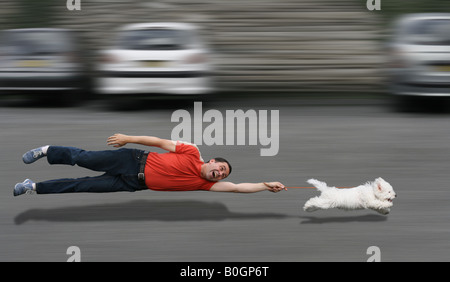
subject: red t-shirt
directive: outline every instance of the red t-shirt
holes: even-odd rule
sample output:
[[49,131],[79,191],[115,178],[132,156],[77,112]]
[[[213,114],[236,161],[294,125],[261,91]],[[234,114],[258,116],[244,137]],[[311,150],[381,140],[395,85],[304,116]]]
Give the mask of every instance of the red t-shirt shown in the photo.
[[195,145],[178,141],[176,145],[175,152],[162,153],[150,152],[147,159],[144,174],[145,172],[145,182],[147,187],[152,190],[167,191],[182,191],[205,190],[209,190],[216,182],[209,181],[201,177],[201,166],[204,162],[201,157],[198,149]]

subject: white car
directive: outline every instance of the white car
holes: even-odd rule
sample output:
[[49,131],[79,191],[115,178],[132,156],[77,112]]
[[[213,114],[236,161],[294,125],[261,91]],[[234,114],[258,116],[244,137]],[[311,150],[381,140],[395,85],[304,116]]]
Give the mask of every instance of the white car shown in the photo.
[[101,61],[98,67],[99,75],[97,83],[97,94],[107,95],[156,94],[190,95],[207,94],[213,93],[211,74],[211,68],[206,47],[201,42],[193,25],[182,23],[143,23],[129,25],[122,27],[117,36],[114,46],[107,50],[101,51]]
[[390,50],[389,59],[390,66],[389,71],[389,75],[390,89],[392,94],[402,97],[411,97],[415,96],[432,97],[446,97],[450,96],[450,14],[438,14],[412,14],[402,17],[396,22],[392,39],[388,46]]

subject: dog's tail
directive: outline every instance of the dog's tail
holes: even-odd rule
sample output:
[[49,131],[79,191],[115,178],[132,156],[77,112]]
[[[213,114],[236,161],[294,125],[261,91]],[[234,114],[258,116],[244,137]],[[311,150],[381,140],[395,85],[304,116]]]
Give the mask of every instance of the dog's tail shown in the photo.
[[318,190],[322,192],[329,188],[327,184],[324,182],[319,181],[315,179],[309,179],[307,182],[310,184],[314,185]]

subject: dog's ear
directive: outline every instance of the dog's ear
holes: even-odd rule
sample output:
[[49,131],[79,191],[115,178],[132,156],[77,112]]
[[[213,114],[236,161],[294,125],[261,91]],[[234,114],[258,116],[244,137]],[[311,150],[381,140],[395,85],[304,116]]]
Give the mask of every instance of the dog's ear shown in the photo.
[[380,191],[380,193],[383,189],[382,185],[383,179],[380,177],[378,177],[375,181],[375,182],[377,186],[378,191]]

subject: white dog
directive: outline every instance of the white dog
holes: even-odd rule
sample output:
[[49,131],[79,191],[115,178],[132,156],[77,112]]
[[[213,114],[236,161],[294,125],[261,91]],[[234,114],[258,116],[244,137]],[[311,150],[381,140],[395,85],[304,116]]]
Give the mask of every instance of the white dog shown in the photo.
[[310,199],[306,202],[303,208],[306,211],[310,212],[322,209],[326,209],[335,208],[347,210],[366,209],[371,209],[385,215],[389,213],[390,209],[393,205],[393,199],[397,196],[390,184],[381,178],[377,178],[374,182],[368,182],[362,185],[352,188],[344,188],[328,187],[326,183],[313,179],[308,180],[307,182],[315,186],[321,193],[321,195]]

